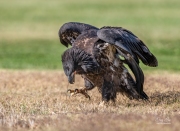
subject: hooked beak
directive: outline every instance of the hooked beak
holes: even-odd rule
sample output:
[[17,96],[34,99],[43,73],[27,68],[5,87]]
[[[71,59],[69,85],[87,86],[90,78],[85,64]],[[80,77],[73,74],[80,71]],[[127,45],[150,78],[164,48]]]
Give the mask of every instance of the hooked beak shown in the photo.
[[74,84],[75,80],[75,76],[76,72],[73,72],[69,77],[68,75],[68,80],[70,84]]

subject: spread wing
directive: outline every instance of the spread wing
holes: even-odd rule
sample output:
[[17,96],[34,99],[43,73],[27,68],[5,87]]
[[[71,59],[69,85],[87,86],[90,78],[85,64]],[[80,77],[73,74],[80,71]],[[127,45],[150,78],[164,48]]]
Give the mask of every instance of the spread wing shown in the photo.
[[139,64],[139,60],[140,58],[145,65],[153,66],[157,66],[158,64],[156,57],[151,53],[146,45],[136,36],[131,32],[127,30],[120,27],[104,27],[99,30],[98,29],[97,35],[100,39],[106,42],[115,46],[119,54],[124,57],[126,62],[132,71],[135,76],[136,80],[136,84],[138,92],[143,95],[144,93],[143,91],[144,75],[141,69],[138,64]]
[[65,23],[64,26],[63,24],[59,30],[58,34],[60,39],[60,42],[67,47],[68,47],[69,43],[71,45],[73,45],[73,44],[77,37],[85,31],[92,29],[98,30],[99,29],[91,25],[82,23],[74,22],[68,22],[70,23]]
[[158,63],[156,57],[151,53],[146,45],[136,36],[131,32],[127,30],[120,27],[104,27],[99,30],[98,30],[97,34],[100,39],[108,43],[109,43],[113,44],[125,54],[130,54],[135,60],[139,65],[139,61],[138,58],[141,59],[144,64],[150,66],[154,67],[158,65]]

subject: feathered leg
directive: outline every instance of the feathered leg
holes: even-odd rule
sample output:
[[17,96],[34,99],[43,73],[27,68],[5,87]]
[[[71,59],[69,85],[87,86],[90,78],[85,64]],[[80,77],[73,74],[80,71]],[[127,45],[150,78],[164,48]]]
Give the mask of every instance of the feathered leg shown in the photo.
[[111,101],[115,102],[116,96],[116,91],[113,81],[109,80],[106,79],[108,78],[105,78],[102,86],[102,99],[103,101],[108,102],[109,100],[113,100]]

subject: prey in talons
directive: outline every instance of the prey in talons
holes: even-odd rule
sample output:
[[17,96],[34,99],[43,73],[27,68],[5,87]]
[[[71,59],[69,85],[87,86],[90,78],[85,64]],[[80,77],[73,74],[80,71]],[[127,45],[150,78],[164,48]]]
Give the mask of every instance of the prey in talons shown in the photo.
[[88,94],[86,89],[76,89],[74,90],[68,89],[67,92],[68,93],[72,96],[76,95],[77,94],[82,94],[83,95],[90,100],[90,96]]

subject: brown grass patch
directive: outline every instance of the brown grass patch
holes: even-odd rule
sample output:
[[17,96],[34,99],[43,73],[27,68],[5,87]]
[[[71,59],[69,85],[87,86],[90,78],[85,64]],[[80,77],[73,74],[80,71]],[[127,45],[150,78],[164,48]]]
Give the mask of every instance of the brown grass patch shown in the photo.
[[[165,73],[164,75],[156,73],[145,74],[146,78],[144,88],[150,98],[149,101],[141,101],[129,100],[124,95],[119,94],[115,105],[111,104],[104,106],[100,106],[101,96],[96,89],[95,89],[87,93],[91,96],[91,100],[86,99],[84,96],[80,95],[69,97],[66,92],[68,83],[64,73],[60,71],[12,71],[0,70],[0,84],[0,129],[3,130],[13,130],[11,129],[23,130],[27,129],[32,130],[102,130],[141,130],[157,130],[163,129],[164,131],[169,130],[178,130],[180,125],[179,123],[180,119],[180,74],[175,74]],[[76,83],[72,85],[67,88],[73,89],[83,87],[83,81],[80,76],[76,78]]]

